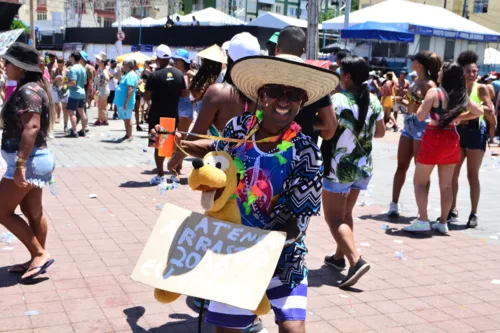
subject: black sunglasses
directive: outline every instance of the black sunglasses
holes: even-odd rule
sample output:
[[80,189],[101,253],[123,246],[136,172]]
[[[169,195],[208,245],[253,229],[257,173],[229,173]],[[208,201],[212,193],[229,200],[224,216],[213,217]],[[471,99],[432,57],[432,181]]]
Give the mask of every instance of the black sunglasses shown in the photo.
[[291,102],[299,102],[303,100],[307,94],[304,90],[297,88],[274,84],[264,85],[263,90],[268,97],[274,99],[278,99],[282,98],[286,95],[287,100]]

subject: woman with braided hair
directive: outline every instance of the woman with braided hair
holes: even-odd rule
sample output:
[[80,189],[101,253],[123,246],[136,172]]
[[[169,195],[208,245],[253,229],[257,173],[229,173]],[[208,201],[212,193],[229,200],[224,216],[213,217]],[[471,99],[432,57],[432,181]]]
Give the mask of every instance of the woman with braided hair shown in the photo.
[[210,86],[215,83],[221,72],[223,63],[224,64],[228,62],[221,47],[214,45],[213,46],[198,53],[199,57],[203,58],[202,64],[196,75],[192,78],[189,89],[195,102],[201,101],[205,93]]

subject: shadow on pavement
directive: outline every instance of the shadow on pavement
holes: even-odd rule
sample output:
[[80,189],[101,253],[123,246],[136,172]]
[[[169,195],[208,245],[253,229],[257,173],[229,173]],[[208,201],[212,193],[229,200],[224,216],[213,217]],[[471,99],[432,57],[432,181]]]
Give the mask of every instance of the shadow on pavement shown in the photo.
[[140,182],[136,181],[128,181],[124,183],[122,183],[118,186],[124,188],[135,188],[150,187],[154,186],[148,181],[144,181]]
[[[137,333],[154,333],[181,332],[177,330],[185,326],[181,324],[188,324],[194,328],[198,326],[198,317],[194,317],[188,314],[174,313],[167,315],[171,318],[178,320],[174,322],[169,322],[161,326],[149,329],[145,329],[138,324],[138,320],[146,313],[146,309],[141,306],[136,306],[136,307],[125,309],[124,312],[127,317],[127,322],[130,326],[132,332]],[[212,326],[207,324],[203,323],[201,332],[212,332]],[[186,304],[190,305],[191,302],[187,301]]]
[[15,266],[11,265],[13,266],[8,266],[0,267],[0,288],[4,288],[13,286],[18,284],[29,285],[34,285],[45,281],[50,279],[47,277],[41,276],[28,280],[25,282],[21,281],[22,273],[11,273],[7,270]]
[[358,216],[359,219],[364,220],[373,220],[392,223],[403,224],[410,224],[417,218],[415,217],[405,217],[407,216],[392,217],[386,216],[388,215],[383,213],[381,214],[374,214]]
[[408,232],[404,231],[400,229],[392,228],[388,229],[387,229],[385,233],[390,236],[401,237],[420,239],[430,238],[437,234],[435,233],[437,232],[432,231],[416,233]]

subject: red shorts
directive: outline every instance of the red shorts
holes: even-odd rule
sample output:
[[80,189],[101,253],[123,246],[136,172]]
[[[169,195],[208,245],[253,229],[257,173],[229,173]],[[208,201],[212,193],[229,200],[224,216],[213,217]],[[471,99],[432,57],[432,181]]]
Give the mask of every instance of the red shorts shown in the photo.
[[428,125],[425,130],[424,134],[422,138],[419,153],[417,159],[418,163],[429,165],[439,165],[458,164],[461,159],[460,138],[454,126],[451,126],[443,128],[433,125]]

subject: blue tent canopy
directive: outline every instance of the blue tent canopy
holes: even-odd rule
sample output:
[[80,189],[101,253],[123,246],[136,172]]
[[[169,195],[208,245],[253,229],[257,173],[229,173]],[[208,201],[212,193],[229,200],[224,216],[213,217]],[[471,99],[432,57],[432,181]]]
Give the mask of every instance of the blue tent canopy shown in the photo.
[[414,41],[414,34],[409,32],[408,31],[408,24],[383,23],[377,22],[366,22],[364,23],[358,24],[342,30],[341,33],[341,38],[352,39],[377,40],[410,43]]

